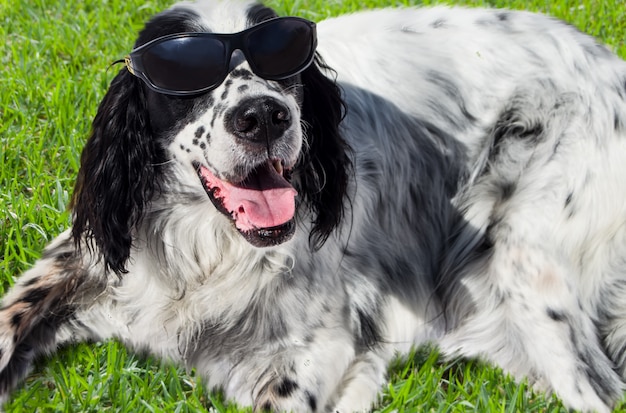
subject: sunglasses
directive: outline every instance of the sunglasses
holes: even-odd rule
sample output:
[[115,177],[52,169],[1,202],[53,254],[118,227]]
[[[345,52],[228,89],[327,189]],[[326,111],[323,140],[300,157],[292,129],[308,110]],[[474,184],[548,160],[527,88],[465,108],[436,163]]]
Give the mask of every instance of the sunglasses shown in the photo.
[[124,60],[126,66],[130,73],[141,79],[153,90],[160,93],[178,96],[194,95],[209,91],[221,84],[229,73],[231,56],[235,50],[241,50],[254,74],[269,80],[280,80],[293,76],[307,68],[313,61],[317,44],[315,23],[298,17],[279,17],[261,23],[238,33],[232,34],[198,33],[194,32],[173,34],[158,38],[132,50]]

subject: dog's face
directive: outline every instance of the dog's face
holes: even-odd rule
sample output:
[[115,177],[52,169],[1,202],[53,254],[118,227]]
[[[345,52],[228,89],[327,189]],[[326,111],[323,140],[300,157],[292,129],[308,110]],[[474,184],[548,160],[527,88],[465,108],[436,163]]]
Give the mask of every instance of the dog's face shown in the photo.
[[[256,247],[274,246],[289,240],[296,229],[295,219],[302,217],[310,221],[308,237],[314,247],[320,246],[341,221],[350,165],[347,145],[339,133],[344,108],[338,86],[326,76],[328,69],[315,53],[315,24],[295,17],[279,19],[271,9],[248,1],[205,1],[195,3],[182,3],[156,16],[147,23],[126,61],[127,66],[113,79],[94,120],[92,133],[82,153],[80,169],[72,201],[74,216],[72,234],[76,242],[93,241],[108,268],[120,273],[124,271],[139,225],[148,225],[143,218],[147,210],[164,218],[179,200],[210,220]],[[169,50],[186,47],[182,57],[195,74],[188,79]],[[170,93],[178,88],[205,81],[207,85],[180,93]],[[224,53],[215,53],[215,48],[205,46],[207,40],[224,43]],[[153,201],[168,194],[169,204],[158,207]],[[148,58],[157,58],[158,64],[146,63]],[[197,47],[189,49],[185,42],[195,43]],[[243,32],[236,36],[215,36]]]
[[[294,231],[295,199],[297,192],[290,182],[290,175],[298,160],[303,142],[303,132],[301,126],[301,87],[299,74],[283,80],[267,80],[255,74],[241,51],[236,49],[231,55],[228,73],[222,82],[207,92],[189,96],[173,96],[146,88],[147,106],[151,129],[156,137],[166,147],[167,157],[179,165],[183,179],[196,181],[203,189],[217,210],[227,216],[242,235],[254,246],[261,247],[279,244],[290,238]],[[215,3],[211,9],[201,8],[193,4],[178,6],[153,18],[141,33],[137,46],[169,34],[187,32],[238,33],[276,15],[269,9],[253,4],[221,11],[230,3]]]

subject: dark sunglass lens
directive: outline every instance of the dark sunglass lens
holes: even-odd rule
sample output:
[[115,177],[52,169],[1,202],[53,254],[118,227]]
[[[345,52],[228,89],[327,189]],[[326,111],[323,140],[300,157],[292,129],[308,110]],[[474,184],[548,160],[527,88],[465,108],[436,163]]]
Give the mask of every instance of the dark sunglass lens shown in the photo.
[[249,57],[256,69],[258,76],[277,77],[289,76],[302,69],[309,63],[313,55],[315,42],[313,29],[307,22],[296,20],[278,20],[271,24],[266,25],[251,33],[247,40],[247,46]]
[[226,56],[224,44],[220,40],[204,37],[179,37],[181,38],[170,39],[156,44],[148,48],[141,56],[145,74],[155,86],[164,90],[185,92],[196,91],[210,87],[219,82],[225,73],[225,64]]

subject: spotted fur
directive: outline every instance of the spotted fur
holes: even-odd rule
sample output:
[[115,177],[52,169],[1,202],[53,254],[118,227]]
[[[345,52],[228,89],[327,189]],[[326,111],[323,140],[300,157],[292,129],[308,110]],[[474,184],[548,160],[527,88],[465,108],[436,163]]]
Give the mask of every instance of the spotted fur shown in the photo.
[[[626,371],[626,188],[626,64],[597,42],[568,25],[541,15],[522,12],[439,7],[365,12],[320,22],[318,57],[310,68],[286,81],[266,81],[253,74],[241,55],[223,83],[211,92],[190,99],[155,94],[123,68],[113,80],[94,120],[92,134],[85,147],[73,200],[73,228],[59,236],[4,298],[0,314],[0,393],[4,399],[28,371],[34,358],[67,343],[115,337],[130,346],[196,369],[212,388],[221,388],[228,398],[259,411],[348,412],[369,410],[384,382],[387,364],[394,355],[426,342],[435,342],[447,356],[481,357],[519,378],[528,378],[538,390],[554,391],[570,408],[607,413],[622,396]],[[277,157],[293,167],[289,179],[298,191],[295,236],[280,238],[273,244],[255,248],[210,198],[197,172],[201,166],[227,181],[243,178],[266,157]],[[176,5],[153,18],[140,33],[137,45],[166,34],[184,31],[236,32],[276,15],[268,8],[248,1],[203,1]],[[232,131],[233,110],[255,99],[270,99],[290,112],[291,122],[261,150]]]

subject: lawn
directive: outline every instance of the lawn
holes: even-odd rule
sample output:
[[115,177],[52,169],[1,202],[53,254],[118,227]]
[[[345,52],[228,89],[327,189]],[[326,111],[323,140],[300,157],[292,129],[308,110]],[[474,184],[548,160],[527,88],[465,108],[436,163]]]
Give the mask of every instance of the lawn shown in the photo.
[[[128,52],[143,22],[152,14],[168,6],[172,2],[160,0],[0,0],[0,198],[0,295],[13,283],[15,278],[38,258],[44,245],[69,225],[69,216],[66,210],[78,166],[79,155],[98,104],[117,69],[108,65]],[[72,347],[38,363],[34,371],[6,406],[6,411],[65,411],[70,412],[111,411],[140,412],[201,411],[205,405],[220,412],[237,412],[237,408],[226,406],[220,395],[208,393],[197,376],[150,358],[129,353],[113,341]],[[565,411],[556,399],[532,393],[524,383],[516,384],[497,371],[477,362],[442,363],[434,349],[422,348],[406,362],[400,362],[390,370],[391,384],[385,389],[378,412],[452,411],[505,412]],[[600,39],[626,58],[626,9],[621,0],[516,0],[491,2],[468,0],[457,4],[520,8],[541,11],[566,20]],[[286,0],[266,2],[283,14],[300,15],[315,20],[368,7],[417,4],[417,1],[359,1]],[[437,1],[424,0],[423,4],[433,4]]]

